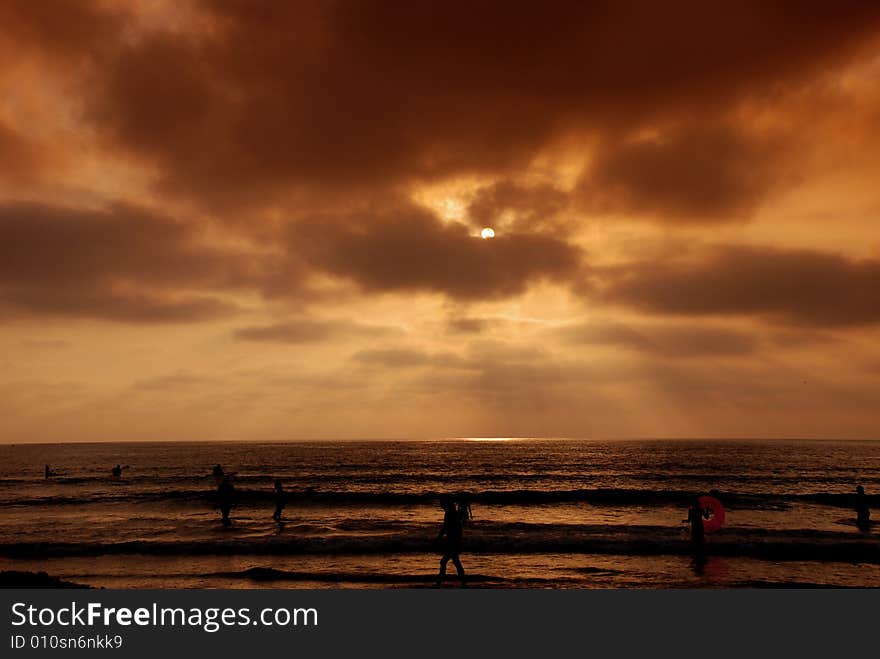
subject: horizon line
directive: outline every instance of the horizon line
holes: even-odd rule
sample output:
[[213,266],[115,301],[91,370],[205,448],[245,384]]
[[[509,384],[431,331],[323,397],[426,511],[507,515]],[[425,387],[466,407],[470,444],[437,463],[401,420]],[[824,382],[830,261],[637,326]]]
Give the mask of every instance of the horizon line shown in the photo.
[[240,443],[265,444],[342,442],[347,443],[398,443],[402,442],[425,443],[452,442],[489,442],[493,443],[516,442],[584,441],[604,442],[649,441],[760,442],[863,442],[880,441],[879,437],[808,437],[786,436],[773,437],[715,436],[704,437],[696,436],[631,436],[607,437],[573,436],[452,436],[448,437],[363,437],[309,438],[305,437],[273,439],[206,439],[98,440],[44,441],[0,441],[0,446],[21,446],[84,444],[207,444]]

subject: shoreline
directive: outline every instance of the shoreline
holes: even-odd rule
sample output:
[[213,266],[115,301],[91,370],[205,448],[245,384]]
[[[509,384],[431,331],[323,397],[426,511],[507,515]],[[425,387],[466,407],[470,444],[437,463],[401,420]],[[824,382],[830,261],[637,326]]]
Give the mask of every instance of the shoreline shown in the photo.
[[0,572],[0,589],[94,589],[93,586],[65,580],[44,572],[5,570]]

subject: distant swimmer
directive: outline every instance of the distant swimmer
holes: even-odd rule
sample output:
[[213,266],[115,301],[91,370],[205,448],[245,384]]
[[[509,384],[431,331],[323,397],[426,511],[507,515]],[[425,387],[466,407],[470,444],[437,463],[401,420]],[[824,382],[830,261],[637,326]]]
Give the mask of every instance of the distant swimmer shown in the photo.
[[280,523],[282,520],[282,514],[286,504],[286,494],[280,479],[276,479],[274,483],[274,495],[276,507],[272,517],[275,521]]
[[441,585],[446,573],[447,564],[450,559],[455,566],[463,587],[466,586],[464,569],[460,561],[460,556],[463,527],[462,523],[461,510],[457,507],[452,497],[445,496],[441,498],[440,504],[444,511],[444,521],[437,538],[438,543],[445,537],[444,552],[440,562],[440,569],[437,580],[437,586]]
[[855,507],[857,515],[857,525],[861,530],[866,531],[870,528],[870,510],[863,486],[859,485],[856,489],[856,502]]
[[113,477],[117,479],[121,477],[123,470],[128,468],[128,464],[124,467],[118,464],[112,468],[111,472]]
[[228,526],[231,524],[230,515],[231,510],[235,497],[235,489],[229,477],[224,475],[217,491],[218,501],[222,517],[221,521],[224,526]]
[[55,475],[55,473],[51,471],[49,466],[47,463],[45,466],[45,478],[47,479]]

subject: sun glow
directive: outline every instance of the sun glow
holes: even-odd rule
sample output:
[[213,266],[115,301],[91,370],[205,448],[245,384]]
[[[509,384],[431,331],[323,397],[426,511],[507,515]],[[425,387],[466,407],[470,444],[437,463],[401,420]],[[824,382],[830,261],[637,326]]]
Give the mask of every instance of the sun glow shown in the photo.
[[473,442],[504,442],[521,441],[529,438],[515,437],[467,437],[462,439],[466,441]]
[[495,232],[492,228],[486,227],[481,230],[480,235],[482,239],[490,239],[495,237]]

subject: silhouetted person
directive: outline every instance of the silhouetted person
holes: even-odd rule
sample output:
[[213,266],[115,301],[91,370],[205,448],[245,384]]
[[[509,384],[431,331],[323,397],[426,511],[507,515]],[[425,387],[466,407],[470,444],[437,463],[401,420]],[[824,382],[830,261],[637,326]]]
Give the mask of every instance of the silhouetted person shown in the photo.
[[113,477],[117,479],[121,477],[122,473],[122,468],[118,463],[116,466],[112,468],[111,472]]
[[277,522],[281,522],[282,514],[286,504],[286,494],[283,489],[282,483],[280,479],[276,479],[274,483],[275,510],[273,514],[273,519]]
[[857,525],[861,531],[867,531],[870,526],[870,510],[863,486],[859,485],[856,489],[856,502],[855,507],[857,515]]
[[217,490],[218,502],[222,517],[221,519],[223,526],[229,526],[231,522],[230,517],[231,510],[235,497],[235,489],[228,475],[224,476]]
[[48,464],[46,464],[45,467],[45,478],[47,479],[54,475],[50,468]]
[[704,536],[704,527],[703,520],[708,518],[708,512],[703,509],[699,501],[699,497],[694,497],[691,503],[691,506],[688,511],[688,517],[681,522],[691,524],[691,536],[694,552],[700,556],[703,550]]
[[462,523],[461,514],[454,501],[451,497],[445,496],[441,498],[440,504],[444,511],[444,521],[437,538],[438,543],[445,537],[444,552],[440,562],[440,569],[437,581],[438,587],[442,582],[446,573],[447,562],[451,559],[456,568],[458,575],[462,582],[462,586],[466,586],[464,569],[461,564],[459,556],[461,548],[462,534]]
[[221,465],[217,463],[214,467],[212,471],[212,476],[219,484],[222,480],[225,474],[223,469]]

